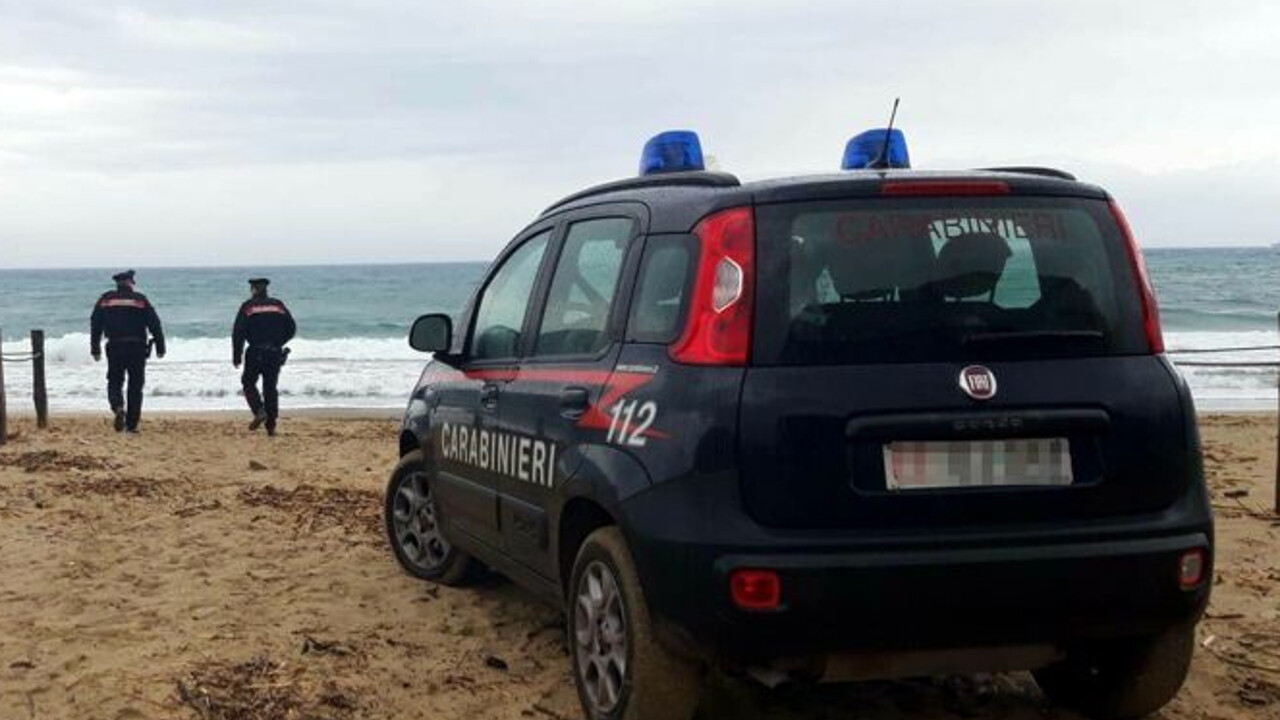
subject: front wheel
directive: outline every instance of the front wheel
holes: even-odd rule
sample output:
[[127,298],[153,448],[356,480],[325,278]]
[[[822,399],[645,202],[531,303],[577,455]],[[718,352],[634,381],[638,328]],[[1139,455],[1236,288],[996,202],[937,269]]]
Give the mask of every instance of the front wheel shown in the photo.
[[627,543],[617,527],[605,527],[590,533],[578,551],[569,588],[569,639],[576,687],[584,712],[592,720],[688,720],[696,710],[701,684],[697,665],[666,650],[655,638],[644,595]]
[[385,526],[389,541],[397,560],[404,570],[413,576],[447,585],[461,585],[473,578],[478,565],[471,557],[454,546],[445,535],[439,520],[439,512],[428,479],[422,452],[418,450],[409,453],[402,458],[393,472],[387,486],[384,510]]
[[1070,651],[1065,659],[1033,672],[1035,679],[1047,697],[1055,703],[1067,707],[1095,720],[1130,720],[1143,717],[1163,707],[1178,693],[1188,672],[1194,647],[1194,625],[1186,625],[1173,628],[1155,637],[1109,642]]

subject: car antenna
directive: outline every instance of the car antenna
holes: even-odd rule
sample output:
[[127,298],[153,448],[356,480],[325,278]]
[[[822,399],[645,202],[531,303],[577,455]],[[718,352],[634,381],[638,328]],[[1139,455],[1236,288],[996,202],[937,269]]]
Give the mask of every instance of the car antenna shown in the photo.
[[895,98],[893,105],[889,122],[885,132],[884,141],[880,153],[867,167],[870,169],[886,169],[890,168],[889,159],[890,140],[899,103],[900,98]]

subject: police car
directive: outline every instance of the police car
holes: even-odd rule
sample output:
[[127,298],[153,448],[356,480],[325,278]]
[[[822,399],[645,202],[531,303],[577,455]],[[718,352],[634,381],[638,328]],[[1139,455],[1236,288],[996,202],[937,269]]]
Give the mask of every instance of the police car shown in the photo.
[[840,173],[743,183],[731,174],[705,171],[698,136],[686,131],[659,134],[645,146],[639,176],[583,190],[551,206],[515,237],[493,264],[457,325],[443,313],[419,317],[411,330],[411,346],[434,354],[412,394],[385,500],[386,527],[395,556],[410,574],[439,583],[465,584],[481,566],[500,572],[566,611],[572,672],[589,718],[689,718],[707,670],[777,682],[835,681],[985,670],[1030,669],[1049,700],[1096,718],[1134,718],[1154,711],[1175,696],[1188,670],[1196,624],[1210,596],[1213,532],[1191,396],[1165,355],[1157,307],[1136,242],[1108,192],[1056,170],[1023,167],[946,173],[910,170],[903,133],[879,128],[850,140]]

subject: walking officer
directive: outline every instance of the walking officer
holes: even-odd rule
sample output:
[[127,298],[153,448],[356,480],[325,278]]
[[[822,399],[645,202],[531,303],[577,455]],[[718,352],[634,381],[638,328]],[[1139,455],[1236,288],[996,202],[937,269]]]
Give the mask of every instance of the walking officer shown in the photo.
[[[129,270],[112,276],[117,288],[101,295],[94,307],[91,317],[91,353],[95,361],[101,361],[101,340],[104,333],[107,339],[106,351],[108,364],[107,381],[107,395],[114,418],[114,429],[118,432],[126,430],[131,433],[137,433],[142,404],[146,362],[153,342],[159,359],[165,356],[165,341],[159,317],[146,296],[135,291],[135,271]],[[122,391],[127,375],[127,403]]]
[[[251,298],[242,304],[235,320],[233,331],[233,364],[238,369],[244,361],[242,380],[245,398],[254,417],[249,426],[251,431],[265,424],[268,434],[274,436],[278,414],[278,399],[277,384],[280,370],[290,352],[284,346],[295,336],[296,324],[284,303],[267,295],[269,280],[265,278],[249,279]],[[260,396],[257,386],[259,376],[262,380],[262,391]]]

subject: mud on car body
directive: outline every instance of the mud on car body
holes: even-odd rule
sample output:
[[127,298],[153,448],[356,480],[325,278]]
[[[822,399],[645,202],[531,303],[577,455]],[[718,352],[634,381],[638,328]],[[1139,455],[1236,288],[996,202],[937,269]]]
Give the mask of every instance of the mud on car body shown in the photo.
[[1108,193],[1057,171],[1029,169],[929,173],[907,169],[901,135],[880,130],[869,137],[892,145],[887,169],[861,169],[877,152],[856,138],[844,173],[747,183],[703,169],[695,135],[664,133],[647,145],[640,177],[589,189],[555,204],[518,235],[495,261],[456,327],[446,314],[419,317],[410,335],[413,347],[436,352],[413,392],[386,498],[387,529],[395,555],[408,572],[429,580],[462,585],[483,565],[513,579],[567,612],[573,674],[586,715],[593,718],[689,717],[707,667],[773,681],[841,680],[973,670],[1030,669],[1050,699],[1098,718],[1138,717],[1159,708],[1177,692],[1187,672],[1196,622],[1208,601],[1213,528],[1204,486],[1194,409],[1185,383],[1165,358],[1155,302],[1131,231]]

